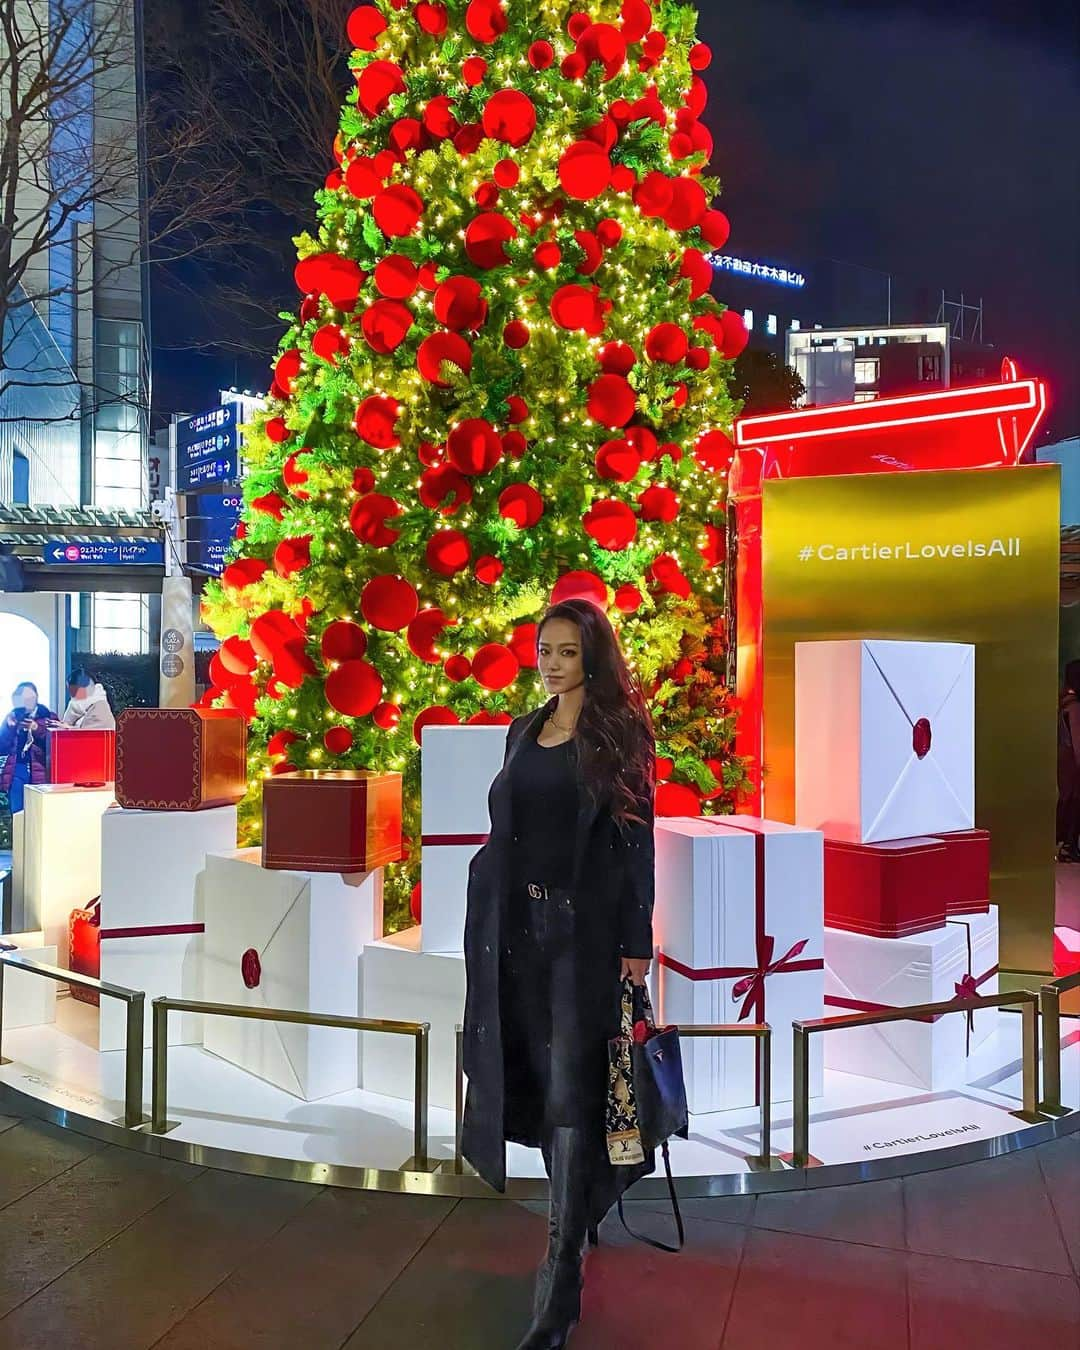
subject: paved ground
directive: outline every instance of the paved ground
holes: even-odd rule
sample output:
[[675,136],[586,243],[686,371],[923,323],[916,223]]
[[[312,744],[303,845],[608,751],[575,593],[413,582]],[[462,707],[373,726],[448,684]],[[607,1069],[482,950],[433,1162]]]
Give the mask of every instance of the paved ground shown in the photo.
[[[339,1350],[512,1350],[528,1319],[532,1272],[543,1251],[545,1227],[540,1207],[332,1190],[233,1175],[132,1153],[35,1121],[0,1117],[0,1350]],[[631,1242],[611,1217],[601,1230],[601,1247],[589,1258],[584,1320],[571,1341],[573,1350],[865,1350],[1064,1350],[1080,1342],[1080,1134],[997,1160],[909,1179],[785,1195],[686,1202],[688,1247],[676,1257]],[[670,1221],[660,1201],[633,1204],[637,1225],[666,1235]]]

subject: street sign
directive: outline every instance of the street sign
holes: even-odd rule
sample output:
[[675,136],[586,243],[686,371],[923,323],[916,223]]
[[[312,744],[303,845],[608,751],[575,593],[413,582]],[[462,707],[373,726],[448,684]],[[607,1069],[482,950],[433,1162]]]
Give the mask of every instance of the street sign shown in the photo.
[[243,499],[239,492],[225,494],[203,493],[186,498],[185,521],[188,565],[219,575],[224,567],[225,556],[233,540],[233,535],[240,515]]
[[151,539],[130,540],[87,543],[83,542],[76,543],[63,540],[51,540],[42,546],[43,561],[47,564],[69,566],[164,565],[164,545],[162,541]]
[[239,475],[239,451],[238,404],[230,403],[176,422],[177,490],[185,491],[220,482],[236,479]]

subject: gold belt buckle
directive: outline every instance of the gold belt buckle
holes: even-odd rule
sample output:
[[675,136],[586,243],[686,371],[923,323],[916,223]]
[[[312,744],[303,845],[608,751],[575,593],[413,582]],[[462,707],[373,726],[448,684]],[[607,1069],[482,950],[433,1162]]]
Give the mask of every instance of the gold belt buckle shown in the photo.
[[545,888],[531,882],[527,887],[527,891],[531,898],[537,899],[541,899],[545,898]]

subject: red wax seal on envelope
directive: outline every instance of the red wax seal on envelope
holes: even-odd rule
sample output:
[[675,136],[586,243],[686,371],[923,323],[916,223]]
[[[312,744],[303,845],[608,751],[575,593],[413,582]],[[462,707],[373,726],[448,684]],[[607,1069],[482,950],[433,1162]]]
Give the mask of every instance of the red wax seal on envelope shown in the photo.
[[245,985],[249,990],[258,987],[261,981],[261,962],[258,952],[254,949],[247,949],[241,959],[241,973]]
[[913,725],[912,739],[914,752],[920,760],[926,757],[930,750],[932,741],[932,733],[930,721],[926,718],[921,718]]

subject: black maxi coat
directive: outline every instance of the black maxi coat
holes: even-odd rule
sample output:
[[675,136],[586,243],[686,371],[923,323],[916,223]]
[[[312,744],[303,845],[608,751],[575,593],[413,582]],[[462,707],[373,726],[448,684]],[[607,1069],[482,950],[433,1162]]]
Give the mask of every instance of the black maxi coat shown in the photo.
[[[483,1179],[497,1191],[506,1190],[505,1142],[509,1140],[539,1148],[544,1103],[504,1092],[504,1061],[522,1053],[521,1047],[504,1043],[499,994],[501,941],[512,874],[513,822],[508,766],[526,737],[536,740],[556,698],[540,709],[519,717],[509,726],[503,767],[491,785],[488,801],[491,827],[489,839],[470,863],[464,946],[467,980],[463,1053],[468,1085],[463,1121],[462,1152]],[[651,799],[640,806],[646,823],[620,826],[603,800],[596,806],[579,780],[573,891],[576,898],[576,979],[580,1033],[604,1043],[620,1031],[621,957],[651,958],[654,885],[653,811]],[[603,1114],[598,1123],[598,1143],[590,1188],[590,1209],[597,1222],[627,1187],[656,1168],[652,1151],[636,1166],[611,1166],[603,1149]],[[597,1086],[600,1101],[606,1095],[606,1083]]]

